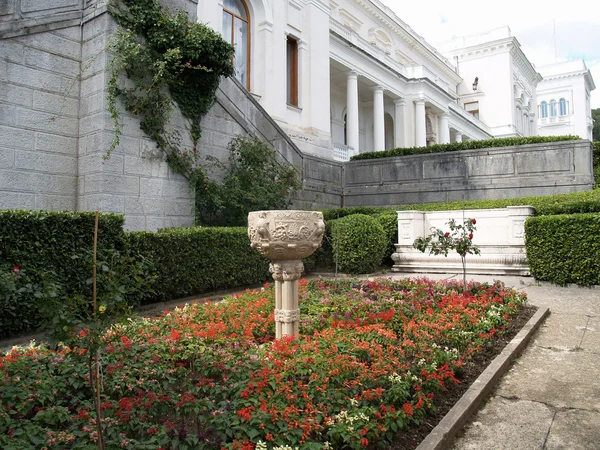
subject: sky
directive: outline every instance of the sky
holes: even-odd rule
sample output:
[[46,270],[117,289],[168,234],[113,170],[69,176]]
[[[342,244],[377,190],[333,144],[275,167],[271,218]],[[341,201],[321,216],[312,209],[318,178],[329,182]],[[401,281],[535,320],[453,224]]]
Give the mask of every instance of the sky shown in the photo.
[[513,36],[517,38],[524,53],[536,67],[556,62],[582,58],[591,72],[597,88],[592,92],[591,103],[593,108],[600,108],[600,0],[529,0],[503,0],[493,3],[488,0],[429,0],[425,1],[381,0],[417,33],[433,46],[456,37],[478,33],[509,25]]

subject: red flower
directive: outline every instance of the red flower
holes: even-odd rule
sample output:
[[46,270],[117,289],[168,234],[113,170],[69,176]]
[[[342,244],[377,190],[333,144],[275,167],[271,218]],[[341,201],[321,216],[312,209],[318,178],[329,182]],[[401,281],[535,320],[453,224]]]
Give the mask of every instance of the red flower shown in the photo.
[[148,433],[151,435],[155,435],[158,431],[157,428],[153,427],[152,427],[148,429]]
[[445,237],[449,237],[450,235],[449,231],[448,233],[447,231],[444,235]]
[[20,271],[20,267],[15,265],[12,270],[15,271]]
[[471,218],[471,223],[474,224],[476,224],[476,220],[474,217],[472,220]]
[[363,438],[361,441],[361,446],[366,447],[368,446],[369,442],[367,438]]
[[473,239],[473,235],[471,232],[468,237],[469,237],[470,241],[471,240]]

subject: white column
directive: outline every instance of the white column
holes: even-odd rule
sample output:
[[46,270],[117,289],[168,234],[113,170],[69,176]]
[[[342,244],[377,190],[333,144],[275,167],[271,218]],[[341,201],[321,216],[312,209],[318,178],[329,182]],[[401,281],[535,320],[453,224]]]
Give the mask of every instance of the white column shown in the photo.
[[347,125],[347,145],[353,147],[355,155],[359,153],[359,130],[358,85],[357,81],[358,73],[351,71],[347,77],[347,110],[346,115]]
[[462,142],[462,135],[460,131],[455,131],[454,134],[454,142]]
[[445,144],[450,143],[449,122],[449,113],[445,112],[440,114],[439,124],[440,128],[439,135],[439,140],[441,144]]
[[380,151],[385,150],[385,135],[384,112],[384,89],[380,86],[378,86],[373,89],[374,95],[373,115],[374,121],[374,144],[373,151]]
[[422,147],[426,146],[426,129],[425,106],[425,99],[415,99],[415,132],[416,136],[415,147]]
[[402,98],[394,100],[395,109],[394,128],[395,148],[402,148],[406,146],[404,126],[405,118],[405,109],[406,103],[405,99]]

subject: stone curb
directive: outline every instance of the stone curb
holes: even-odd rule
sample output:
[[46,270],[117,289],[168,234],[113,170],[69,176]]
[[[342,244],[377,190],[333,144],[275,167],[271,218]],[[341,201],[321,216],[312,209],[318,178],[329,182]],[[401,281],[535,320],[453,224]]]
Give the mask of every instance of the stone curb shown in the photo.
[[448,448],[457,434],[494,388],[500,378],[508,369],[511,363],[518,355],[522,351],[549,313],[549,308],[545,307],[538,310],[512,340],[506,346],[503,350],[474,382],[453,407],[417,448],[417,450],[442,450]]

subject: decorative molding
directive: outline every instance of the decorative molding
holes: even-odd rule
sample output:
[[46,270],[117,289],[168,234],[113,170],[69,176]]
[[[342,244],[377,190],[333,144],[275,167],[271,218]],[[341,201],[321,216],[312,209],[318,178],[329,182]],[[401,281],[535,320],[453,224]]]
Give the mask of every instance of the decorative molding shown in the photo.
[[345,9],[340,9],[339,12],[342,23],[349,28],[357,32],[359,31],[361,26],[362,26],[363,22],[361,21]]
[[415,33],[395,15],[393,17],[369,0],[356,0],[356,3],[369,13],[395,35],[405,42],[418,53],[430,62],[443,73],[458,84],[462,79],[455,71],[454,67],[433,47],[424,41],[424,39]]

